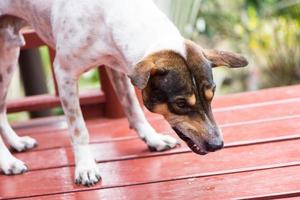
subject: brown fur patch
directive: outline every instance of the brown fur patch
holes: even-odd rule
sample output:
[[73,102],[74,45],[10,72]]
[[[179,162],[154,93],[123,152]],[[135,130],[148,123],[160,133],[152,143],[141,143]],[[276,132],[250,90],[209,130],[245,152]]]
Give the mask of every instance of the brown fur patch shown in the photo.
[[194,93],[192,96],[191,94],[191,96],[187,98],[187,103],[188,101],[189,105],[194,106],[196,103],[196,97]]
[[186,40],[186,44],[187,54],[187,62],[190,67],[198,67],[202,65],[202,63],[208,62],[208,61],[203,54],[202,49],[202,48],[193,42],[189,40]]
[[13,67],[14,66],[8,66],[7,71],[8,74],[12,73]]
[[206,133],[203,120],[202,120],[200,116],[193,117],[186,115],[177,115],[172,113],[168,108],[167,104],[159,104],[154,107],[153,112],[160,114],[161,114],[164,116],[171,126],[180,126],[187,131],[197,135],[205,137],[205,133]]
[[70,124],[73,124],[76,120],[75,116],[69,116],[69,120]]
[[158,104],[154,106],[153,111],[155,113],[161,114],[162,115],[166,118],[168,118],[169,115],[170,117],[171,113],[169,109],[168,110],[168,105],[166,104]]
[[243,67],[247,65],[248,65],[248,61],[242,56],[238,54],[230,52],[216,50],[204,49],[203,52],[207,59],[209,59],[212,63],[212,65],[213,67],[224,66],[235,68]]
[[74,136],[77,137],[81,136],[80,135],[80,130],[77,128],[75,128],[74,132]]
[[3,82],[3,76],[0,72],[0,82]]
[[4,102],[1,102],[0,105],[0,113],[2,113],[4,111],[5,107]]
[[205,97],[207,100],[212,100],[214,95],[214,93],[212,89],[207,89],[204,91]]
[[129,76],[131,79],[132,83],[136,86],[141,89],[145,88],[150,77],[158,73],[167,69],[174,68],[185,68],[185,62],[183,57],[177,53],[172,51],[168,51],[166,50],[164,51],[160,51],[148,56],[143,60],[137,64],[134,68],[133,72]]
[[72,115],[76,115],[76,110],[74,109],[69,109],[68,112]]
[[68,108],[69,105],[67,100],[63,99],[62,98],[62,103],[65,108]]

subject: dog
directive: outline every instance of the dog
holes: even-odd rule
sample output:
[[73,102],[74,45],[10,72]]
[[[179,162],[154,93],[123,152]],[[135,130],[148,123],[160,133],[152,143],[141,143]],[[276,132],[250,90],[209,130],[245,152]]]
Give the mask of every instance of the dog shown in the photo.
[[[173,24],[155,5],[151,0],[59,0],[53,1],[31,0],[0,0],[0,128],[1,134],[13,148],[19,151],[30,149],[36,146],[37,142],[31,137],[19,137],[10,126],[6,117],[6,109],[5,102],[7,91],[12,75],[16,68],[20,49],[25,44],[20,29],[28,24],[35,29],[40,38],[56,51],[56,56],[53,63],[58,85],[60,99],[67,121],[75,159],[75,183],[90,186],[100,181],[100,174],[93,156],[89,147],[89,134],[82,115],[78,98],[77,80],[80,75],[94,66],[107,65],[109,77],[127,116],[130,125],[151,150],[162,151],[176,147],[178,141],[170,136],[158,134],[147,121],[135,95],[134,85],[142,90],[144,105],[152,112],[163,115],[181,139],[186,142],[190,149],[197,154],[204,154],[218,150],[224,146],[221,132],[218,128],[212,114],[211,105],[215,90],[212,72],[213,67],[224,66],[235,68],[247,66],[247,60],[241,55],[224,51],[203,49],[192,41],[184,39]],[[26,165],[11,154],[0,136],[0,170],[6,175],[24,173],[27,169]]]

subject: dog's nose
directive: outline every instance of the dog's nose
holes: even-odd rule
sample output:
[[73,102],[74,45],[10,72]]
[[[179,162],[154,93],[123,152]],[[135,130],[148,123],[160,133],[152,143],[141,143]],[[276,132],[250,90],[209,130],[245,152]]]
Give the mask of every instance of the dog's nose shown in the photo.
[[212,152],[222,149],[224,145],[224,142],[222,141],[218,142],[212,142],[214,143],[205,142],[204,144],[206,148],[206,150]]

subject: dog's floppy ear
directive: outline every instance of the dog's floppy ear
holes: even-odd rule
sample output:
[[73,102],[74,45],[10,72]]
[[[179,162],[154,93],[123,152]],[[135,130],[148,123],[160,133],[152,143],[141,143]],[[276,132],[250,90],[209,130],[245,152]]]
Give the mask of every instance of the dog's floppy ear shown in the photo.
[[236,53],[229,52],[225,51],[221,51],[212,49],[203,49],[204,56],[209,60],[211,61],[212,65],[212,67],[224,66],[232,68],[237,68],[244,67],[248,65],[248,61],[243,56]]
[[138,87],[140,89],[144,89],[146,86],[151,75],[154,75],[156,72],[156,68],[154,63],[150,60],[146,59],[146,60],[141,61],[135,65],[135,66],[132,71],[129,75],[129,79],[130,78],[133,85]]
[[197,62],[202,62],[204,58],[205,59],[209,60],[211,62],[212,66],[213,67],[224,66],[232,68],[237,68],[247,66],[248,62],[244,57],[238,54],[225,51],[213,50],[207,49],[203,49],[198,45],[190,40],[186,40],[185,42],[187,49],[188,62],[190,60],[191,63]]

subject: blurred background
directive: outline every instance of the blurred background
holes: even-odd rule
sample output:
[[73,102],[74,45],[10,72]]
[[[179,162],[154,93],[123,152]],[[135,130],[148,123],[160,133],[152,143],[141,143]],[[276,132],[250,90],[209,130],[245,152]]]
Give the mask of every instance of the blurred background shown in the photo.
[[[249,60],[249,64],[248,68],[238,69],[218,68],[214,70],[214,78],[217,85],[217,95],[273,87],[295,84],[300,83],[300,0],[236,0],[232,1],[216,0],[154,0],[157,5],[163,10],[176,25],[184,36],[195,41],[204,48],[213,48],[241,53]],[[53,86],[50,68],[48,49],[44,47],[39,49],[38,53],[41,59],[47,90],[53,93]],[[86,72],[81,78],[80,83],[80,89],[83,90],[90,88],[99,87],[98,83],[99,79],[98,72],[94,71]],[[21,98],[24,94],[23,84],[20,78],[20,73],[16,73],[9,94],[10,99]],[[28,113],[9,114],[9,120],[20,120],[28,118]],[[61,113],[61,109],[57,109],[52,112],[57,115]]]
[[168,15],[181,31],[184,36],[198,42],[204,48],[213,48],[238,52],[246,56],[250,63],[248,67],[244,69],[229,70],[229,69],[214,69],[215,81],[219,84],[218,92],[222,94],[271,87],[295,84],[300,82],[300,0],[236,0],[232,1],[212,0],[156,0],[156,2]]

